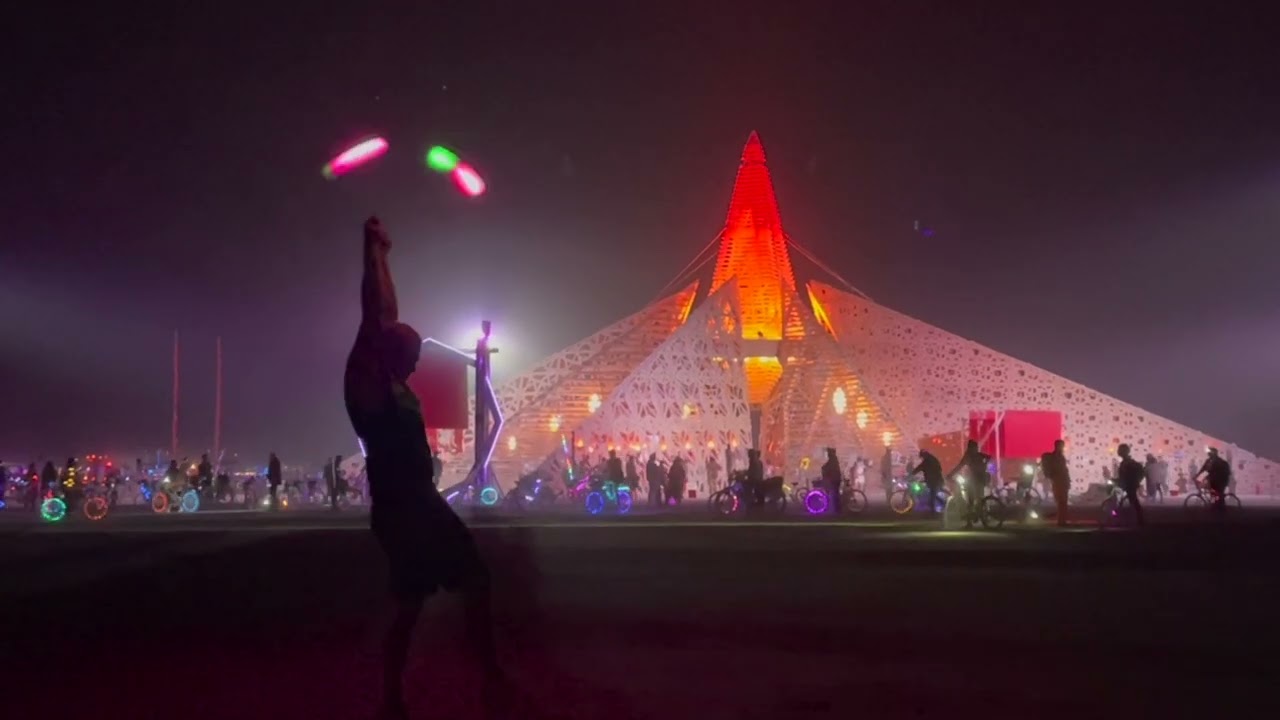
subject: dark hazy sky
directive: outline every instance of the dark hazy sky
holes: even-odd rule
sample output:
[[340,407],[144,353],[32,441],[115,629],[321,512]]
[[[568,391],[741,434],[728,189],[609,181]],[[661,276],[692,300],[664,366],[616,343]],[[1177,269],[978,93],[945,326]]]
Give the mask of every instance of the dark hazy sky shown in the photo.
[[[1173,4],[1078,3],[512,2],[31,3],[12,22],[4,50],[0,257],[0,453],[4,459],[168,446],[169,336],[178,327],[185,341],[183,447],[193,453],[212,443],[213,338],[225,338],[225,445],[255,457],[276,448],[286,460],[308,461],[352,448],[340,397],[340,373],[356,325],[361,222],[374,211],[391,227],[403,317],[426,333],[455,339],[484,315],[497,323],[500,374],[509,373],[647,303],[720,228],[742,143],[752,128],[762,133],[788,233],[880,302],[1266,454],[1280,457],[1280,92],[1275,18],[1220,8],[1181,14]],[[421,168],[421,152],[429,143],[451,144],[484,173],[491,192],[473,203]],[[393,151],[368,171],[326,183],[318,171],[332,151],[370,131],[387,136]],[[915,218],[937,229],[929,239],[911,231]]]

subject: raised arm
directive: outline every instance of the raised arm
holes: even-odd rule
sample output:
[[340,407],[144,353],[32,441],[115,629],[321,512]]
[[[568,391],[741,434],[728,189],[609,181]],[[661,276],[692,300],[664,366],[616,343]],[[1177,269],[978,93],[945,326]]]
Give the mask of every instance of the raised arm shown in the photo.
[[387,258],[391,245],[388,235],[378,219],[372,216],[364,225],[364,266],[361,290],[362,315],[361,334],[375,337],[398,321],[398,308],[394,284],[391,275]]

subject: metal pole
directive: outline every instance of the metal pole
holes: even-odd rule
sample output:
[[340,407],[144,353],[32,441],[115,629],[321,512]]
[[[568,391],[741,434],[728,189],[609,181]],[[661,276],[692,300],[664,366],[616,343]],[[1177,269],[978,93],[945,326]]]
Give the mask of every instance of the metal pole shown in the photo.
[[221,458],[221,430],[223,389],[222,384],[222,345],[220,336],[216,338],[215,355],[215,419],[213,449],[215,457]]
[[174,333],[172,378],[173,379],[172,390],[171,442],[170,460],[175,459],[178,452],[179,432],[179,390],[180,386],[179,369],[179,335],[176,329]]

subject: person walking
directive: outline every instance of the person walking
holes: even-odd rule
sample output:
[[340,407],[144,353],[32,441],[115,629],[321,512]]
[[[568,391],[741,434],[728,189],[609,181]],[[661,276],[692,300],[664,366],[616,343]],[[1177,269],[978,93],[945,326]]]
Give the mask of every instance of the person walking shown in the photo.
[[273,510],[278,510],[278,495],[279,487],[282,482],[282,469],[281,464],[276,454],[272,451],[269,455],[269,459],[267,471],[269,502],[269,507]]
[[1131,450],[1129,444],[1121,444],[1117,449],[1117,455],[1121,460],[1116,472],[1116,483],[1123,491],[1134,512],[1137,526],[1144,526],[1143,510],[1139,498],[1138,490],[1145,477],[1143,465],[1131,457]]

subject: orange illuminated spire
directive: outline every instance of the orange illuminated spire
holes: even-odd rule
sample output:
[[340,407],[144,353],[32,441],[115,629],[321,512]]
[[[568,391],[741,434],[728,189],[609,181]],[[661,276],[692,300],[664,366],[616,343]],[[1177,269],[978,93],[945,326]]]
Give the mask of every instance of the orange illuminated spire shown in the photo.
[[795,281],[773,187],[767,167],[764,151],[757,134],[753,130],[744,148],[724,228],[721,232],[718,256],[710,290],[712,294],[733,277],[739,281],[743,338],[782,339],[784,299],[795,290]]

